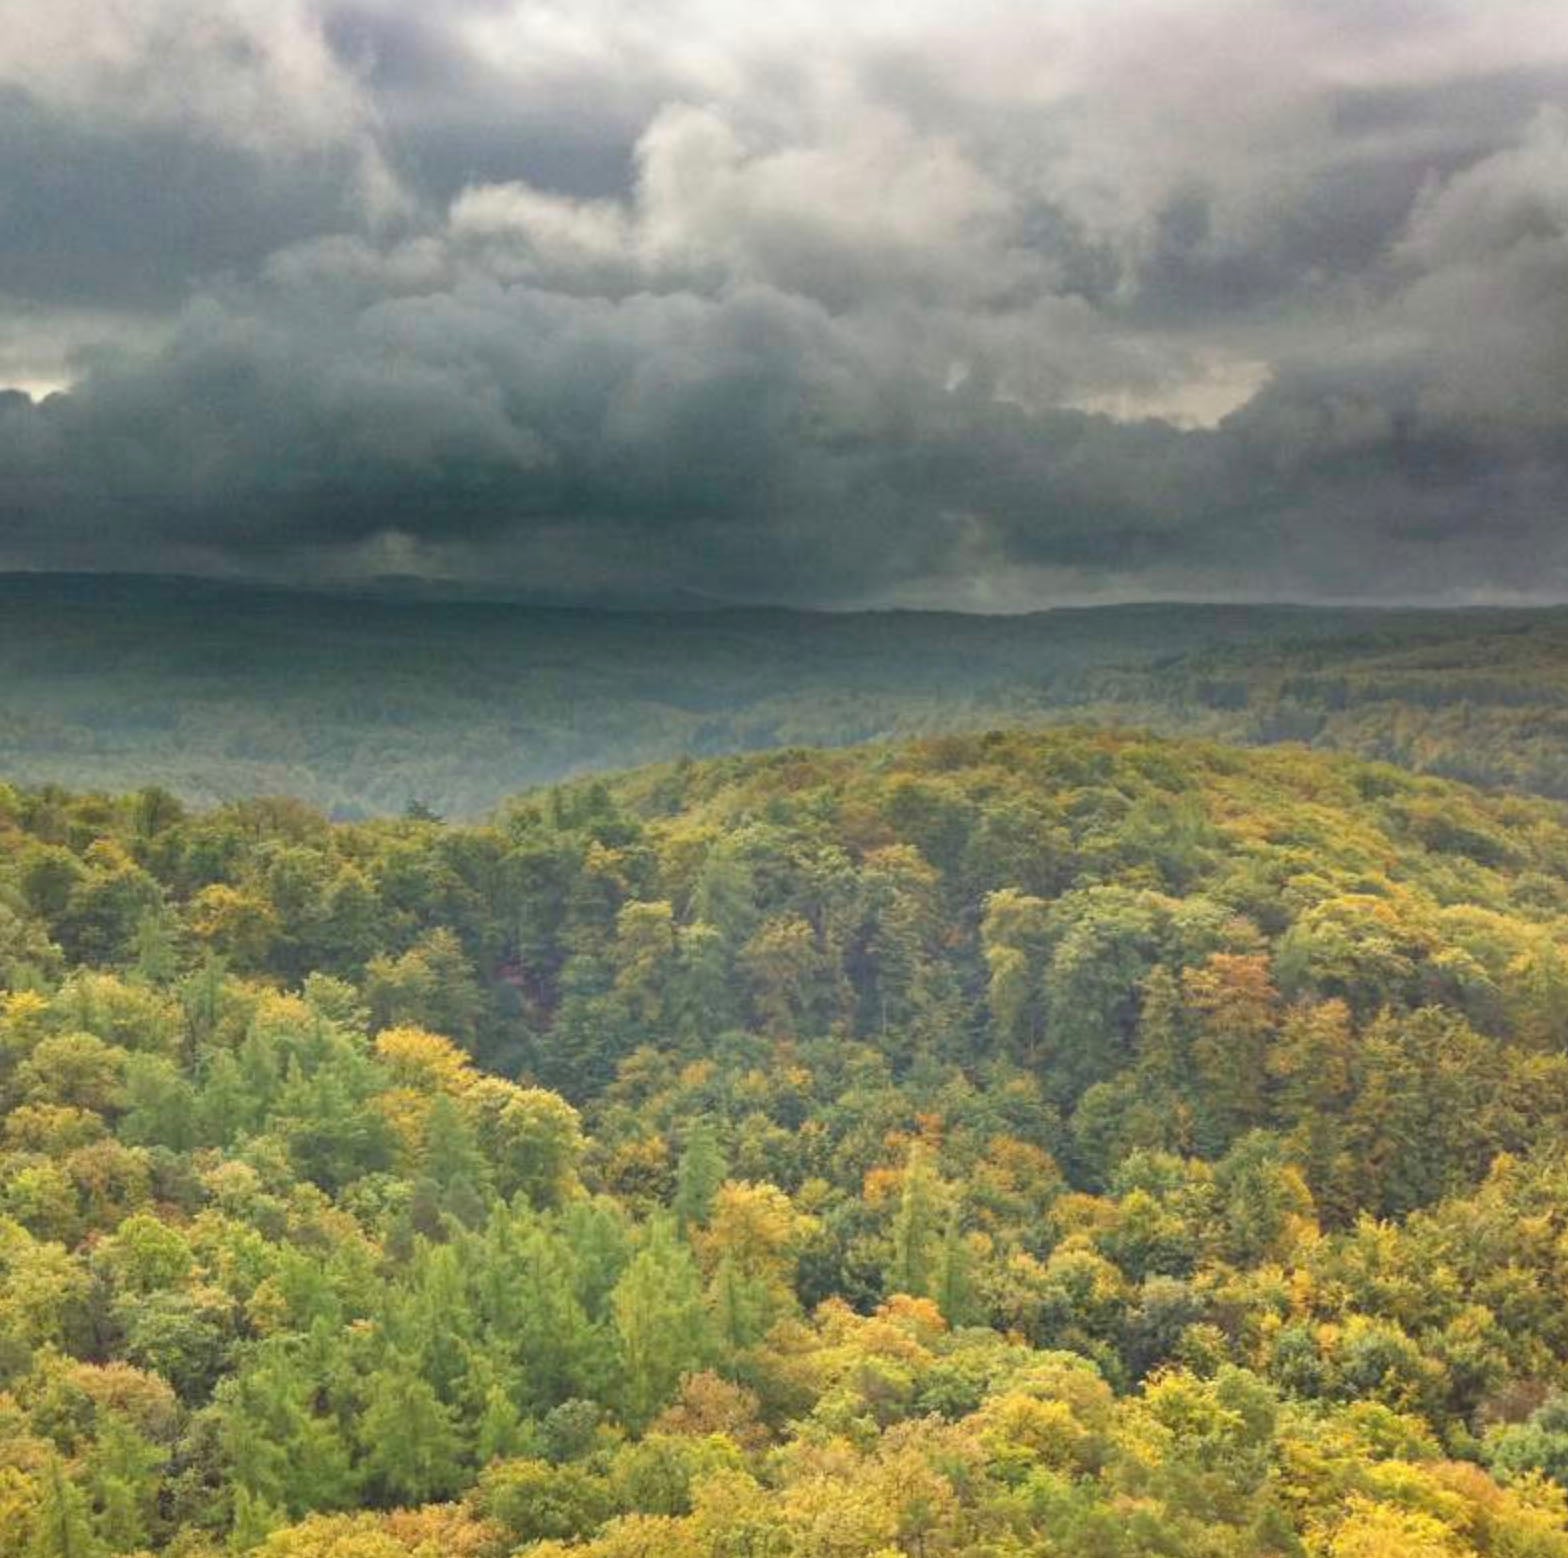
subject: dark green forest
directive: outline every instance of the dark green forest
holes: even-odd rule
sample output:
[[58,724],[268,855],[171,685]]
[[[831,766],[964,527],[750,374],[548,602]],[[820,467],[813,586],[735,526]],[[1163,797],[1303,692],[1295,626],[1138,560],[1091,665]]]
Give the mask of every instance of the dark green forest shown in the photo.
[[[936,1558],[937,1554],[1560,1558],[1568,1547],[1568,817],[1553,799],[1475,790],[1383,763],[1075,728],[689,760],[527,792],[472,826],[416,815],[336,823],[299,801],[249,799],[201,810],[154,786],[114,796],[0,787],[0,1551],[29,1558],[249,1554],[265,1558]],[[1194,704],[1219,710],[1226,675],[1305,707],[1332,673],[1215,651],[1179,672]],[[1363,643],[1367,698],[1424,676],[1482,695],[1482,677],[1433,668],[1428,647]]]
[[365,594],[331,596],[189,580],[0,575],[0,773],[13,781],[128,790],[156,784],[194,803],[294,794],[341,820],[401,812],[413,802],[447,816],[480,819],[511,793],[576,775],[689,756],[1067,722],[1139,727],[1250,744],[1291,741],[1360,754],[1463,780],[1568,797],[1568,610],[1386,611],[1264,606],[1141,605],[994,617],[902,612],[815,614],[775,610],[609,611]]

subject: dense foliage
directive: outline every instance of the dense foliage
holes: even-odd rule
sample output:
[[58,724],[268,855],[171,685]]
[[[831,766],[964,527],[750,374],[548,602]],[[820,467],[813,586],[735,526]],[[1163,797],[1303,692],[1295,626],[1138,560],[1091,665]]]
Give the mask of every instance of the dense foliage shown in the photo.
[[0,772],[15,781],[129,789],[156,783],[197,804],[273,793],[298,796],[342,819],[401,812],[414,799],[447,816],[480,817],[517,790],[586,772],[674,758],[806,744],[829,745],[1059,721],[1140,726],[1249,744],[1300,741],[1468,780],[1568,796],[1568,615],[1561,610],[1439,612],[1152,604],[1005,617],[924,613],[801,614],[784,611],[617,612],[302,594],[189,581],[0,576]]
[[483,827],[415,818],[335,826],[297,803],[249,802],[195,814],[158,789],[118,798],[0,790],[0,1553],[46,1558],[256,1552],[264,1558],[558,1558],[882,1558],[911,1554],[1568,1556],[1568,818],[1553,802],[1494,796],[1352,760],[1071,731],[685,763],[524,797]]

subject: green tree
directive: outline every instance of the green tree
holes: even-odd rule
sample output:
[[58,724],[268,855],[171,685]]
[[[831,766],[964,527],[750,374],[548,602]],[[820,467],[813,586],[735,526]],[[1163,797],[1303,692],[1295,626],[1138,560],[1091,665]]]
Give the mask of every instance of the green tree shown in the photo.
[[613,1290],[611,1307],[622,1360],[624,1408],[628,1421],[640,1428],[673,1398],[683,1375],[699,1371],[711,1361],[713,1352],[700,1272],[688,1246],[678,1237],[670,1220],[657,1217],[645,1230],[644,1242]]
[[31,1533],[24,1558],[96,1558],[104,1551],[93,1530],[86,1496],[66,1475],[58,1457],[50,1457],[41,1475],[41,1494],[33,1516]]
[[684,1233],[706,1222],[720,1187],[727,1177],[727,1164],[716,1127],[708,1116],[701,1116],[689,1129],[677,1167],[675,1196],[672,1206],[679,1227]]
[[494,1175],[497,1190],[507,1198],[520,1192],[536,1207],[554,1207],[570,1199],[578,1189],[577,1168],[585,1147],[578,1112],[557,1095],[542,1089],[521,1087],[490,1076],[473,1085],[464,1095],[464,1104],[474,1118],[477,1138]]
[[472,966],[457,936],[449,928],[439,927],[423,935],[408,951],[395,958],[382,955],[371,960],[366,971],[364,994],[375,1030],[402,1024],[420,1026],[471,1047],[483,1009],[483,1001]]
[[943,1267],[944,1231],[950,1219],[950,1193],[931,1164],[926,1147],[917,1141],[910,1149],[903,1176],[900,1198],[892,1229],[893,1257],[888,1276],[891,1290],[917,1296],[933,1296]]
[[405,1365],[397,1363],[374,1376],[358,1432],[364,1470],[372,1495],[381,1502],[417,1504],[450,1494],[458,1487],[461,1474],[459,1435],[450,1410],[442,1404],[432,1387]]

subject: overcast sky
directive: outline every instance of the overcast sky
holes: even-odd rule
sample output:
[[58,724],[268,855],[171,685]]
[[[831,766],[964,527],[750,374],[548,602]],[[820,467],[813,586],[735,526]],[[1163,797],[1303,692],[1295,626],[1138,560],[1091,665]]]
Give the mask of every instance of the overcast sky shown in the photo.
[[1568,596],[1568,3],[1536,0],[343,0],[0,0],[0,568],[148,569],[320,582],[402,573],[562,598],[1021,607],[1135,597],[1466,601]]

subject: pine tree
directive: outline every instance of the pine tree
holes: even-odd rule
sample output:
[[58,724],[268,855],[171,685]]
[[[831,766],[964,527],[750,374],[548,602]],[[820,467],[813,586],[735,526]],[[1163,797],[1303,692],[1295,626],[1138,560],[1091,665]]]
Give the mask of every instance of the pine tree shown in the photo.
[[422,1168],[439,1189],[440,1206],[471,1228],[482,1220],[484,1207],[492,1186],[490,1170],[475,1133],[456,1101],[444,1093],[433,1099],[426,1122]]
[[508,1393],[499,1383],[492,1383],[486,1391],[483,1408],[475,1433],[475,1456],[481,1467],[496,1459],[506,1458],[517,1454],[525,1439],[524,1419]]
[[613,1292],[611,1305],[624,1367],[624,1393],[627,1417],[634,1426],[642,1426],[673,1397],[682,1375],[702,1369],[711,1357],[710,1331],[699,1270],[688,1246],[678,1238],[670,1221],[659,1217],[649,1227],[644,1247],[633,1259]]
[[930,1296],[939,1268],[939,1257],[944,1221],[944,1187],[930,1163],[923,1143],[912,1144],[906,1166],[901,1197],[893,1228],[893,1260],[889,1275],[892,1290],[915,1296]]
[[695,1122],[688,1133],[677,1168],[673,1208],[679,1228],[684,1232],[707,1221],[718,1191],[727,1176],[727,1166],[716,1128],[709,1117],[705,1116]]
[[460,1480],[458,1436],[451,1416],[429,1384],[405,1365],[399,1364],[376,1378],[359,1428],[365,1469],[382,1498],[392,1503],[419,1504],[454,1491]]
[[949,1209],[944,1228],[938,1262],[937,1278],[933,1295],[949,1325],[956,1328],[969,1322],[974,1308],[972,1286],[970,1252],[963,1235],[960,1210],[956,1202]]
[[102,1550],[93,1530],[85,1495],[68,1479],[58,1458],[52,1456],[44,1469],[42,1495],[35,1513],[26,1558],[96,1558]]

